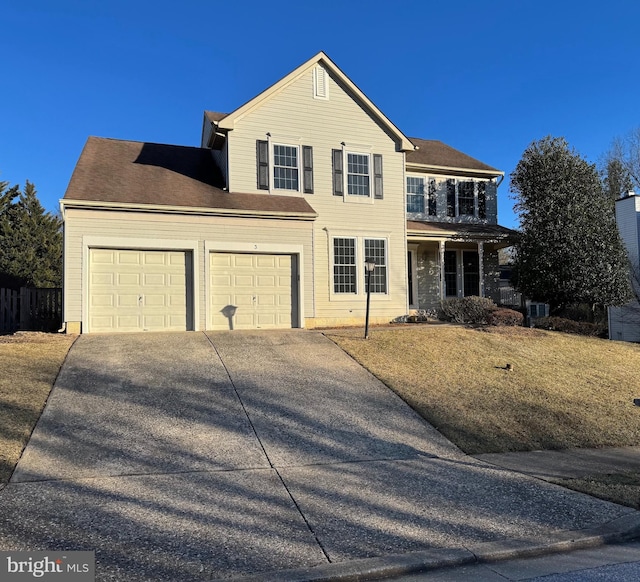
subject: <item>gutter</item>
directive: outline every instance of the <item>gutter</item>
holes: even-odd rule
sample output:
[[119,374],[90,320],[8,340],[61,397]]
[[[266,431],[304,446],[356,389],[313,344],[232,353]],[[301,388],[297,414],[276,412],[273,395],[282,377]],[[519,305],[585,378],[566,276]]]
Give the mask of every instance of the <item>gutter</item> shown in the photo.
[[464,174],[464,175],[475,174],[491,177],[500,177],[504,178],[505,173],[497,170],[488,170],[468,168],[443,166],[436,165],[407,162],[406,167],[407,171],[411,169],[433,171],[441,173]]
[[190,207],[166,205],[145,205],[130,203],[107,202],[75,200],[68,200],[62,199],[60,203],[61,212],[64,219],[66,208],[113,210],[132,211],[150,213],[170,213],[190,215],[200,215],[265,218],[275,218],[312,221],[318,217],[317,212],[301,212],[269,211],[199,207]]

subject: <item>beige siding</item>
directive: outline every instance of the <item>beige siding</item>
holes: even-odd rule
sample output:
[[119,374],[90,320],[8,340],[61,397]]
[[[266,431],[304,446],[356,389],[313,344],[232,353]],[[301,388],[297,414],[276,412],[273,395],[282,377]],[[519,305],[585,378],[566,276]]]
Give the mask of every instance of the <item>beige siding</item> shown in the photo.
[[301,246],[303,250],[304,311],[306,317],[313,317],[312,290],[312,223],[292,220],[222,217],[75,209],[67,209],[65,220],[66,261],[65,266],[65,321],[83,321],[83,302],[86,298],[86,282],[83,278],[82,268],[85,255],[83,237],[105,239],[112,241],[109,246],[125,248],[131,246],[120,241],[135,240],[139,242],[136,246],[146,248],[162,248],[162,241],[192,241],[197,251],[197,266],[199,286],[197,293],[199,312],[198,329],[205,329],[206,280],[205,275],[205,241],[229,244],[229,251],[239,250],[233,245],[241,244],[256,246],[259,253],[262,246]]
[[[331,236],[354,236],[361,240],[365,238],[384,238],[388,240],[389,292],[386,296],[372,296],[372,310],[379,316],[392,318],[407,312],[406,257],[404,187],[404,157],[394,140],[343,88],[333,77],[329,77],[329,100],[313,99],[313,69],[308,69],[300,77],[236,122],[235,129],[229,132],[229,178],[231,191],[258,192],[256,181],[256,139],[266,140],[269,132],[272,142],[298,146],[307,145],[313,147],[314,194],[290,194],[305,196],[319,216],[314,223],[314,295],[315,317],[319,320],[349,320],[365,316],[365,297],[362,283],[358,295],[337,297],[332,294]],[[336,198],[332,194],[332,149],[341,149],[342,143],[359,145],[345,148],[356,153],[383,154],[384,200]],[[362,264],[364,257],[358,257],[359,283],[363,282]],[[279,195],[286,192],[275,190]]]

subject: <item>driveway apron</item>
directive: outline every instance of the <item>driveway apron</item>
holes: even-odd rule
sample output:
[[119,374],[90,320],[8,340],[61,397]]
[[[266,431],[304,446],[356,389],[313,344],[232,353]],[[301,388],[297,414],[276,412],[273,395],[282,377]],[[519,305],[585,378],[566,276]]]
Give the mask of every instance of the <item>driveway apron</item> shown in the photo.
[[300,331],[81,336],[71,350],[46,407],[9,485],[0,494],[0,549],[96,550],[98,580],[202,580],[345,562],[355,559],[442,548],[463,548],[486,542],[541,542],[562,531],[592,528],[636,512],[468,458],[389,390],[320,333]]

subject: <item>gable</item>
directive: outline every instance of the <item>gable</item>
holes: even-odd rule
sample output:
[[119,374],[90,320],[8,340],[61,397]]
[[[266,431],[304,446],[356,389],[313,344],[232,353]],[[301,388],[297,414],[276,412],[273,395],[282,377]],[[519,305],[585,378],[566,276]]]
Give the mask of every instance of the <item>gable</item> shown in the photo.
[[[397,140],[401,151],[409,151],[414,149],[413,144],[324,53],[320,52],[273,85],[234,111],[220,119],[212,119],[221,130],[234,130],[238,121],[242,119],[248,114],[269,101],[302,77],[312,78],[312,95],[315,94],[317,100],[325,100],[330,101],[332,97],[331,85],[340,85],[343,92],[348,93],[353,100],[378,124]],[[324,85],[329,80],[330,85]]]

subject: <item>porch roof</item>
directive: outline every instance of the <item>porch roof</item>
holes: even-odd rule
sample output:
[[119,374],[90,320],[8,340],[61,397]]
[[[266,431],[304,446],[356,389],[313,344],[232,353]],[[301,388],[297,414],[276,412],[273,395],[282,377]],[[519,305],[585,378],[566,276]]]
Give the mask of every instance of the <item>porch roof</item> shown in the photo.
[[407,223],[407,233],[408,239],[421,240],[447,240],[488,242],[495,243],[505,243],[504,246],[512,244],[513,240],[517,233],[517,231],[498,225],[486,224],[468,224],[441,222],[421,221],[415,221],[409,220]]

